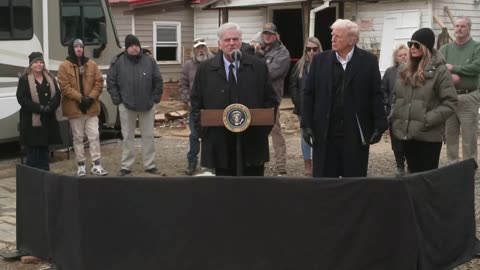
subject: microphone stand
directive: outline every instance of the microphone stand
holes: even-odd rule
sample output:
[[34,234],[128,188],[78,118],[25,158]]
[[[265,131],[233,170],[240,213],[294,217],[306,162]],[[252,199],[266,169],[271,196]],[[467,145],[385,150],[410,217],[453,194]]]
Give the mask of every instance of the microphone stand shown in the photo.
[[[239,132],[235,134],[236,138],[236,175],[239,176],[243,176],[244,174],[243,167],[243,163],[242,142],[242,136],[240,132]],[[238,56],[238,52],[234,53],[233,54],[234,65],[235,71],[236,76],[237,74],[237,87],[239,82],[238,80],[239,76],[238,72],[239,68],[240,60]],[[238,94],[239,92],[237,88],[236,90],[236,103],[240,102],[239,101],[239,97]]]

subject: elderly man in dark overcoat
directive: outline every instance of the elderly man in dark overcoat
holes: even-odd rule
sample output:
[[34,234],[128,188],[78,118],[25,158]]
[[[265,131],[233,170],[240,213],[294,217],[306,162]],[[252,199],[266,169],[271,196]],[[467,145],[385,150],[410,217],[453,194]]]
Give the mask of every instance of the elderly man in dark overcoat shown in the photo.
[[[252,55],[243,54],[238,67],[231,57],[232,51],[240,49],[242,42],[242,31],[236,23],[225,23],[218,30],[219,46],[221,50],[215,57],[200,64],[196,74],[191,95],[191,116],[194,122],[194,128],[198,129],[201,139],[201,166],[215,168],[216,175],[236,175],[236,167],[235,134],[223,127],[200,127],[200,109],[224,109],[229,105],[235,103],[241,103],[250,109],[255,108],[278,108],[280,98],[273,89],[266,64]],[[248,176],[262,176],[264,172],[264,163],[269,161],[268,134],[271,130],[272,126],[251,126],[241,134],[242,136],[243,173]]]
[[383,102],[383,94],[380,88],[381,80],[377,57],[371,53],[357,47],[358,38],[358,25],[348,20],[339,19],[331,26],[332,32],[332,49],[319,54],[314,58],[310,68],[310,73],[304,93],[304,103],[301,126],[304,132],[304,139],[313,146],[313,177],[361,177],[367,175],[369,151],[369,145],[379,142],[383,133],[387,127],[386,115]]

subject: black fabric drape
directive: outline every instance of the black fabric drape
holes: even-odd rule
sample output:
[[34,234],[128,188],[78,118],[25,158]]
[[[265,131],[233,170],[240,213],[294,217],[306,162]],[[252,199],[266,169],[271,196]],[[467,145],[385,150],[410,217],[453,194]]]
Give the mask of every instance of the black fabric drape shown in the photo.
[[133,269],[191,270],[196,269],[311,270],[329,269],[342,270],[436,270],[450,269],[471,259],[475,254],[478,241],[475,236],[474,197],[474,161],[467,161],[433,171],[410,175],[403,178],[368,178],[334,179],[278,178],[273,177],[139,178],[92,177],[80,178],[61,176],[19,165],[17,169],[17,249],[30,251],[32,255],[52,259],[62,270]]

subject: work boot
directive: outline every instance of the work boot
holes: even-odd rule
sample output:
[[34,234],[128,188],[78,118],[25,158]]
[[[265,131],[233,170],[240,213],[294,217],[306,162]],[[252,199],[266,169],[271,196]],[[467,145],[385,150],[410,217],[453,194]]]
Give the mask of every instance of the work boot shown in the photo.
[[192,175],[193,175],[196,170],[197,164],[197,162],[189,162],[186,172],[186,174],[191,176]]
[[304,160],[304,176],[308,177],[312,177],[312,160],[310,159],[308,160]]

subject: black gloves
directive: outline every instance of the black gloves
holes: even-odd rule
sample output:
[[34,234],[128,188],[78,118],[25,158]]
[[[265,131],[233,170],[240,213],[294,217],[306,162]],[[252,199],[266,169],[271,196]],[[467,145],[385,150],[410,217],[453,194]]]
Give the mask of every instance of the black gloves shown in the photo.
[[308,145],[312,147],[313,147],[313,144],[315,144],[315,141],[313,132],[311,128],[306,128],[302,129],[302,134],[303,138]]
[[83,96],[79,105],[79,107],[83,114],[86,114],[87,110],[92,106],[94,99],[88,96]]
[[383,133],[382,133],[377,129],[376,128],[373,132],[369,141],[370,144],[375,144],[379,142],[381,140]]
[[51,109],[49,105],[40,105],[40,113],[45,114],[50,113],[51,111]]

